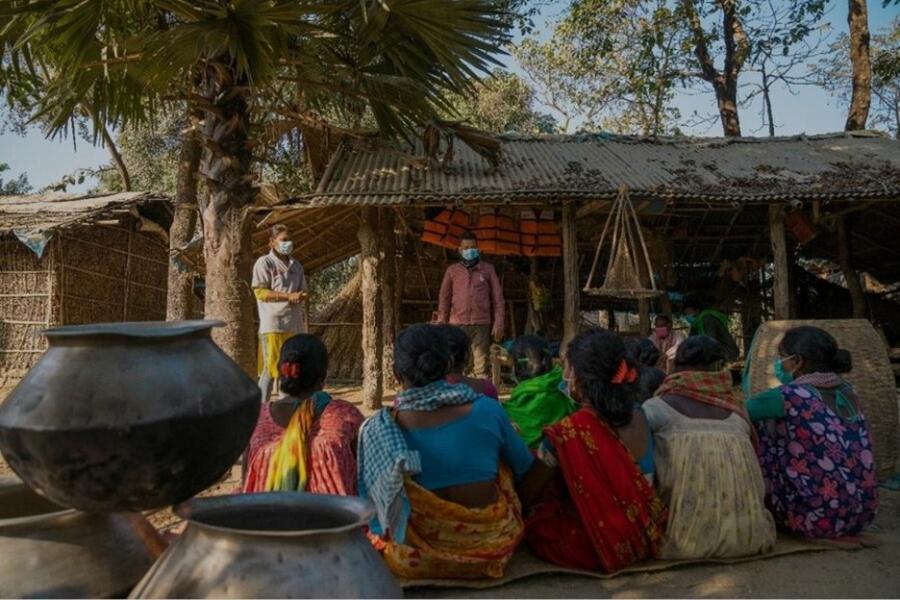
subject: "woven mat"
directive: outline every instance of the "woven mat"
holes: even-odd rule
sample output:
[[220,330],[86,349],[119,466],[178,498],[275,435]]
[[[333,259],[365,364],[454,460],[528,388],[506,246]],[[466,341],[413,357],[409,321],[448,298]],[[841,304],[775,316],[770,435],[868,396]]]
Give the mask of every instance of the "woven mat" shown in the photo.
[[607,579],[626,574],[660,571],[686,565],[703,564],[733,564],[761,560],[795,553],[834,550],[856,550],[877,545],[877,540],[869,535],[856,538],[847,538],[840,541],[821,540],[815,541],[789,536],[779,535],[773,549],[766,554],[730,559],[708,559],[672,561],[650,560],[638,563],[614,574],[607,574],[555,566],[538,559],[524,546],[520,547],[507,567],[504,577],[497,579],[465,580],[453,579],[423,579],[419,580],[397,579],[402,588],[429,587],[483,589],[498,587],[517,580],[532,576],[544,574],[573,574],[599,579]]

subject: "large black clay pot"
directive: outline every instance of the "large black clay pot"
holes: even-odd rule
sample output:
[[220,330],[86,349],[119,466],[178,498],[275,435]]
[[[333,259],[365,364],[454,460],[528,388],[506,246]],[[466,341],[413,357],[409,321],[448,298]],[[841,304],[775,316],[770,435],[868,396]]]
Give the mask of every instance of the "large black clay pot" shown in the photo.
[[0,407],[0,450],[11,467],[27,484],[60,505],[91,511],[135,511],[166,506],[189,498],[216,482],[233,465],[247,444],[258,415],[260,392],[255,383],[210,340],[210,328],[221,323],[210,321],[116,323],[63,327],[46,331],[50,347]]

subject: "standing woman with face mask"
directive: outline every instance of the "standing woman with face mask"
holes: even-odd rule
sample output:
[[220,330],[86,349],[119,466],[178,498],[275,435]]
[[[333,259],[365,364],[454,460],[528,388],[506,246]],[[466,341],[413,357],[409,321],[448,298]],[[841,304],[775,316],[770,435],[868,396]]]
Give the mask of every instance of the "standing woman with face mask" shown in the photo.
[[776,374],[783,385],[753,397],[747,403],[747,409],[759,437],[758,453],[766,485],[768,506],[780,528],[809,537],[830,538],[857,534],[873,521],[878,504],[874,457],[869,431],[855,389],[839,376],[852,370],[851,355],[845,350],[841,350],[832,336],[820,328],[805,326],[787,331],[779,347],[775,367]]

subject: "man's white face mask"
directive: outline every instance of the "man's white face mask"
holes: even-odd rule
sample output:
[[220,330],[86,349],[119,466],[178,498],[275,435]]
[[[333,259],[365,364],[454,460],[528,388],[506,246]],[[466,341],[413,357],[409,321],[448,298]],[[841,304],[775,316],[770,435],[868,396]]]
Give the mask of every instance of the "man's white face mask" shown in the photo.
[[278,241],[277,244],[278,252],[281,254],[286,256],[291,254],[293,250],[293,241]]

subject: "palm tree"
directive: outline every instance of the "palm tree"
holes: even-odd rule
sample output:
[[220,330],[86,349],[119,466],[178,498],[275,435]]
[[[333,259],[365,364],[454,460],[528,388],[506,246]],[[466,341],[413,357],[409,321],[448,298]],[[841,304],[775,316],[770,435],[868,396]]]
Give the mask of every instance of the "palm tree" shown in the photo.
[[346,106],[348,101],[365,101],[383,133],[408,135],[448,107],[446,95],[463,92],[493,61],[492,55],[506,39],[504,15],[488,0],[0,0],[0,18],[8,22],[0,35],[5,70],[30,73],[39,64],[48,78],[33,114],[50,122],[53,131],[63,130],[82,106],[89,106],[94,123],[118,125],[145,118],[158,103],[187,98],[189,105],[203,114],[199,129],[203,150],[199,171],[206,192],[200,202],[206,265],[206,317],[223,319],[227,325],[215,333],[217,342],[246,369],[253,365],[252,318],[248,284],[250,268],[246,211],[255,197],[254,147],[264,132],[266,116],[281,107],[299,114]]

